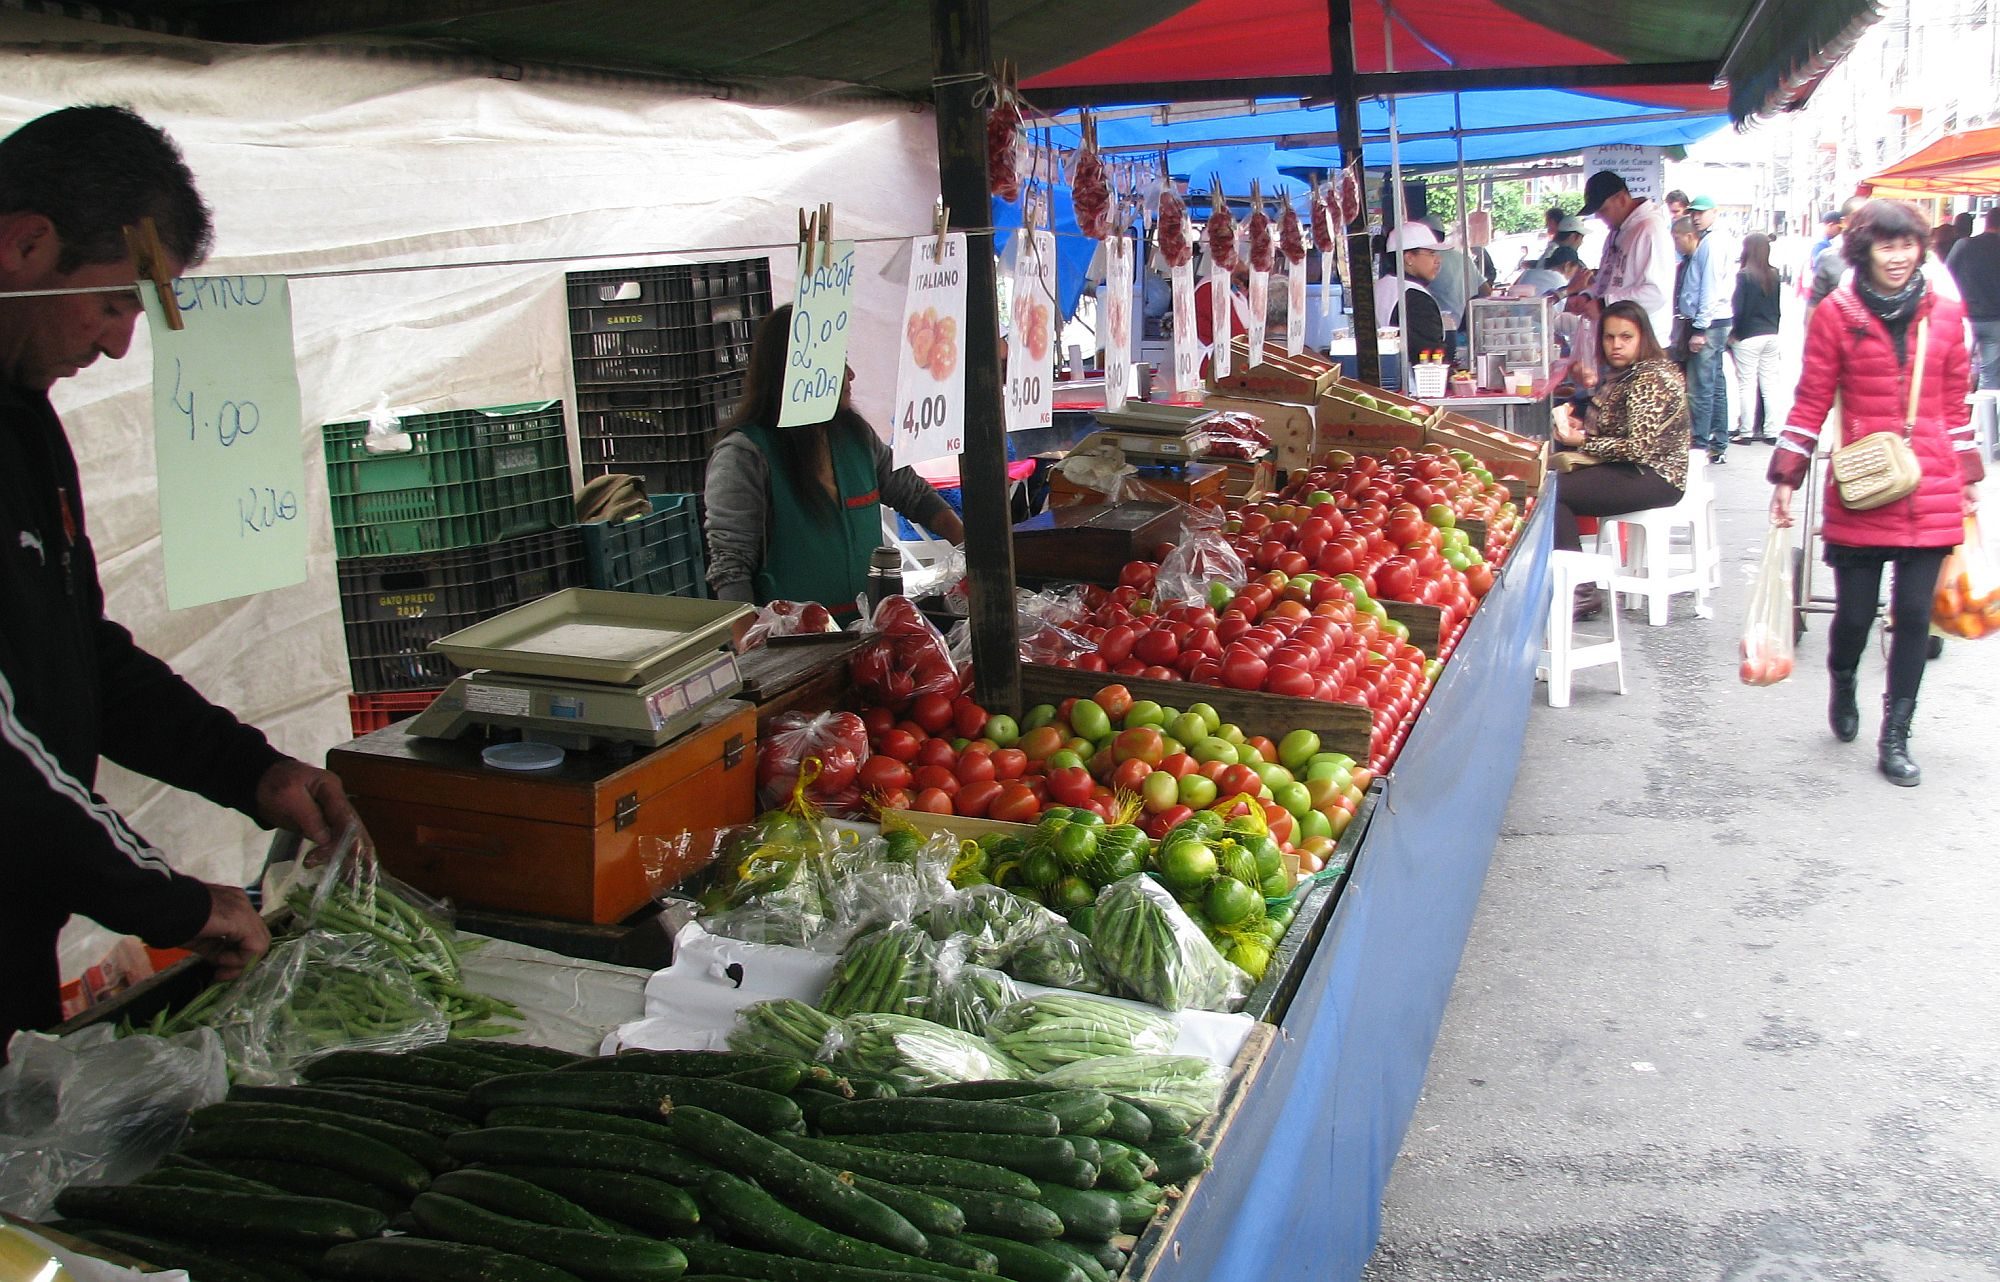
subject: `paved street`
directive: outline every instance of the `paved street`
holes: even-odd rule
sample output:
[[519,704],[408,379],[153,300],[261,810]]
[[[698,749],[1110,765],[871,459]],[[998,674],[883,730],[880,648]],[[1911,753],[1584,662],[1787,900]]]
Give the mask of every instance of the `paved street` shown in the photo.
[[1503,1279],[1513,1282],[1960,1282],[2000,1278],[2000,956],[1993,942],[2000,895],[2000,643],[1952,643],[1927,674],[1913,744],[1924,785],[1897,790],[1873,771],[1883,669],[1879,647],[1863,666],[1863,740],[1841,746],[1825,728],[1825,617],[1813,619],[1791,683],[1752,690],[1736,681],[1736,638],[1765,524],[1764,447],[1734,447],[1721,476],[1724,588],[1712,620],[1698,620],[1685,596],[1660,630],[1626,614],[1627,697],[1616,696],[1608,668],[1582,674],[1572,708],[1535,707],[1516,790],[1414,1123],[1389,1190],[1382,1241],[1367,1282]]

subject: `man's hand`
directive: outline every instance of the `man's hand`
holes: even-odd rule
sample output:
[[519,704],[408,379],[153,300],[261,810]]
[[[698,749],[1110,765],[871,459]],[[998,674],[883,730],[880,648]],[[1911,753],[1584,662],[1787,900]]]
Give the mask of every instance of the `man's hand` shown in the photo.
[[213,963],[217,980],[235,980],[269,949],[270,937],[267,927],[242,890],[232,886],[208,884],[211,905],[208,918],[201,930],[186,946]]
[[1964,516],[1971,517],[1976,515],[1978,507],[1978,492],[1976,484],[1968,484],[1963,487],[1962,498]]
[[1702,351],[1705,347],[1707,339],[1705,333],[1698,331],[1692,331],[1686,340],[1687,349],[1690,353]]
[[1772,525],[1782,528],[1790,528],[1793,523],[1790,510],[1794,490],[1793,486],[1780,484],[1775,486],[1769,510]]
[[349,826],[360,823],[337,776],[288,757],[271,766],[257,784],[255,799],[260,818],[267,824],[299,833],[309,844],[328,845]]

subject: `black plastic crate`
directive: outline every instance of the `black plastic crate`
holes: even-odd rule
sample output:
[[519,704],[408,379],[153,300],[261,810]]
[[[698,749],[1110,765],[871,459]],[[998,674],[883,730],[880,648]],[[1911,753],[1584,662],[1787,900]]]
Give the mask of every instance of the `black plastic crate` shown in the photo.
[[592,390],[578,390],[578,434],[581,457],[587,463],[676,463],[705,462],[721,422],[741,394],[744,378],[736,377]]
[[612,384],[678,382],[746,371],[757,325],[772,309],[769,260],[756,259],[569,273],[567,283],[573,361],[578,387]]
[[590,587],[658,595],[706,597],[704,544],[698,497],[694,494],[651,495],[652,514],[616,524],[595,522],[581,526]]
[[565,588],[585,586],[586,567],[580,528],[573,526],[463,550],[340,560],[337,565],[351,676],[357,694],[439,688],[460,670],[429,648],[431,642],[503,611]]

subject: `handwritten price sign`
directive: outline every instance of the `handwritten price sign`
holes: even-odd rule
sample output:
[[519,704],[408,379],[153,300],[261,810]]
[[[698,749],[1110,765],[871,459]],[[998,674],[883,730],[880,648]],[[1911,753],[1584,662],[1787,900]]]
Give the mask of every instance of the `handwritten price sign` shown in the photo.
[[898,466],[961,453],[964,447],[964,366],[961,355],[966,313],[966,236],[951,232],[940,245],[936,236],[921,236],[911,241],[911,269],[905,304],[894,415],[892,451]]
[[282,276],[183,278],[171,284],[187,328],[168,329],[154,288],[140,289],[151,323],[156,461],[168,606],[180,609],[300,583],[306,578],[307,529],[301,518],[305,488],[301,409],[293,345],[288,283]]
[[1199,389],[1202,347],[1197,330],[1193,265],[1190,261],[1173,267],[1171,276],[1173,319],[1173,390],[1178,393]]
[[1038,231],[1021,236],[1012,288],[1012,320],[1007,358],[1006,399],[1009,431],[1052,426],[1052,399],[1057,319],[1055,238],[1052,232]]
[[1118,234],[1105,241],[1106,263],[1105,309],[1102,317],[1106,404],[1107,410],[1116,411],[1122,408],[1126,399],[1132,355],[1131,326],[1133,311],[1134,262],[1131,238]]
[[778,426],[788,427],[821,423],[831,418],[838,406],[845,377],[854,286],[854,242],[836,240],[825,260],[810,275],[804,271],[803,248],[786,365],[784,396]]

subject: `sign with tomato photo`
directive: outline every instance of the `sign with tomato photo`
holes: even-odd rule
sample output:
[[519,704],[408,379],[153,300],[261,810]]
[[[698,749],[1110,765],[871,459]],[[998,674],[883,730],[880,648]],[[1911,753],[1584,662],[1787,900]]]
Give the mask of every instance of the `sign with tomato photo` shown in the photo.
[[1214,338],[1209,351],[1213,374],[1218,378],[1228,376],[1232,371],[1232,346],[1233,326],[1231,313],[1232,303],[1232,284],[1230,271],[1217,267],[1212,261],[1210,269],[1210,333]]
[[1006,388],[1008,431],[1051,427],[1056,323],[1056,250],[1053,232],[1035,231],[1017,237],[1018,250],[1013,280]]
[[1104,368],[1107,410],[1120,410],[1126,399],[1131,363],[1131,327],[1134,261],[1132,241],[1121,234],[1105,241],[1106,275],[1104,330]]
[[966,235],[952,232],[941,239],[929,234],[911,241],[911,266],[899,346],[898,373],[893,415],[892,452],[898,466],[961,453],[964,447],[964,366],[960,355],[966,315]]
[[1172,266],[1173,352],[1173,390],[1177,392],[1193,391],[1200,387],[1200,362],[1203,348],[1196,330],[1193,269],[1191,261]]

